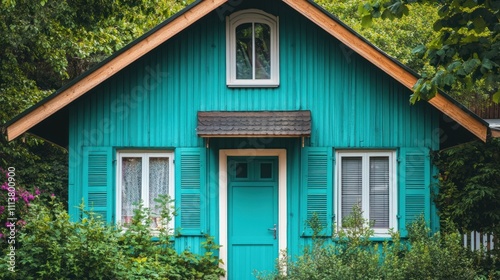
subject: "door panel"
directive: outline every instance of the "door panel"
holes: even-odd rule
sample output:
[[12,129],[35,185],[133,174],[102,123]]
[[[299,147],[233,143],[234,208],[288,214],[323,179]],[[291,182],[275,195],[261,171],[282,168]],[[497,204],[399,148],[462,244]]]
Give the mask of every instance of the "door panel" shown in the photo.
[[255,279],[253,271],[273,271],[275,260],[278,256],[278,236],[273,229],[278,227],[278,191],[277,168],[277,157],[229,157],[228,162],[228,235],[229,239],[228,262],[228,279]]

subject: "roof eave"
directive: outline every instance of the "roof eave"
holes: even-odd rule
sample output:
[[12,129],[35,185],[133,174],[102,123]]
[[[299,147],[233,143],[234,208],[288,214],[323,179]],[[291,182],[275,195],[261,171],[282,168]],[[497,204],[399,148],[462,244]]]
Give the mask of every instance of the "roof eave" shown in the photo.
[[[320,6],[311,0],[284,0],[282,1],[293,8],[357,53],[375,65],[383,71],[409,89],[413,91],[413,87],[420,76],[410,68],[400,62],[387,54],[372,44],[351,28],[334,16],[326,11]],[[433,98],[427,101],[433,106],[454,120],[484,142],[489,138],[489,128],[487,123],[462,105],[440,90]]]
[[18,137],[25,132],[48,117],[61,109],[95,87],[161,44],[180,32],[227,1],[228,0],[198,0],[185,8],[181,11],[165,21],[97,65],[67,84],[57,91],[36,104],[5,124],[8,140],[10,141]]
[[[7,123],[7,135],[9,140],[14,139],[104,81],[144,55],[183,30],[202,17],[224,4],[228,0],[198,0],[118,52],[64,87]],[[356,32],[311,0],[282,0],[288,5],[336,38],[341,42],[372,63],[400,83],[411,90],[419,77],[417,73],[385,53],[369,42]],[[473,113],[442,92],[438,92],[435,97],[427,101],[439,110],[453,119],[480,139],[485,142],[491,134],[488,125]]]

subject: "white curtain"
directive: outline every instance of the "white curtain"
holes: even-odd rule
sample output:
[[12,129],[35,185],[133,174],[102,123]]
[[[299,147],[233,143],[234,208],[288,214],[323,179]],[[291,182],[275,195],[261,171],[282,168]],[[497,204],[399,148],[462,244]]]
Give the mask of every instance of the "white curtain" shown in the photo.
[[138,157],[123,157],[122,162],[122,218],[121,216],[122,223],[130,223],[132,216],[133,216],[134,204],[140,201],[141,197],[142,171],[142,158]]
[[153,159],[153,157],[149,159],[149,206],[153,213],[153,217],[157,217],[159,213],[156,208],[157,204],[154,199],[158,198],[158,195],[162,194],[164,195],[169,193],[169,159],[164,157],[162,158],[158,157]]

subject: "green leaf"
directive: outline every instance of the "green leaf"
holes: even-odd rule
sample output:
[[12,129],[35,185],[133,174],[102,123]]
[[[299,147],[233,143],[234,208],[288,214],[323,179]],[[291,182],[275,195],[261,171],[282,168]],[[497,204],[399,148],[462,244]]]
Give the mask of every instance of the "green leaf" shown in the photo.
[[450,10],[448,5],[444,5],[439,9],[438,14],[439,16],[443,18],[444,17],[448,15]]
[[448,65],[446,69],[448,70],[446,71],[452,72],[456,70],[457,69],[462,66],[462,62],[460,61],[454,61]]
[[490,59],[484,58],[482,62],[481,67],[487,70],[491,70],[493,67],[493,63]]
[[493,94],[492,98],[493,102],[498,104],[499,102],[500,104],[500,89],[494,94]]
[[370,15],[366,15],[362,17],[362,19],[361,23],[362,27],[366,28],[371,26],[372,24],[372,18],[371,13]]
[[473,19],[473,24],[474,30],[476,33],[480,33],[483,32],[487,25],[486,23],[482,17],[477,17]]
[[449,73],[446,73],[446,74],[443,79],[443,84],[447,86],[452,86],[455,82],[456,79],[455,76]]
[[395,18],[393,14],[387,9],[384,9],[381,16],[382,19],[386,19],[393,20]]
[[403,5],[402,8],[402,13],[404,16],[408,16],[409,14],[409,8],[405,5]]
[[443,27],[444,20],[437,20],[433,25],[433,30],[437,32],[439,32]]
[[404,7],[405,7],[402,2],[398,1],[388,7],[386,8],[388,9],[398,18],[403,16],[404,12]]
[[358,14],[362,16],[370,14],[373,9],[370,4],[366,3],[364,4],[362,3],[358,5]]
[[470,74],[471,73],[480,65],[481,65],[481,61],[480,60],[476,58],[473,58],[468,60],[463,63],[463,68],[466,74]]
[[463,7],[470,8],[476,7],[478,5],[477,0],[476,1],[474,0],[466,0],[465,2],[461,4]]
[[421,44],[422,45],[419,45],[413,49],[412,49],[411,53],[414,54],[419,55],[417,56],[422,57],[425,53],[426,49],[427,49],[425,45]]
[[414,104],[418,101],[420,100],[420,95],[416,92],[414,92],[414,93],[410,95],[410,104]]

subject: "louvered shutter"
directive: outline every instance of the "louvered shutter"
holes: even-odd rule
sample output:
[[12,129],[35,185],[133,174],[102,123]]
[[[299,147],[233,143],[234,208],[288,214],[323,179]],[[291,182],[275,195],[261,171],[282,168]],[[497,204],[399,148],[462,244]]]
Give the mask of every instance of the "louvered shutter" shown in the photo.
[[110,147],[84,147],[83,152],[83,192],[85,208],[95,213],[108,223],[114,223],[114,218],[113,171],[113,149]]
[[331,235],[332,231],[333,207],[333,148],[323,147],[306,147],[302,149],[301,168],[302,181],[301,182],[301,221],[302,236],[312,236],[313,233],[307,222],[316,212],[322,224],[326,228],[319,234],[326,235]]
[[430,220],[430,178],[431,172],[429,150],[426,148],[401,148],[399,156],[399,181],[400,187],[398,219],[401,236],[407,236],[408,232],[406,226],[416,220],[422,213],[428,224]]
[[181,228],[181,235],[197,236],[206,234],[207,205],[206,201],[206,150],[203,148],[177,148],[175,157],[176,181],[176,208],[179,210],[176,219],[176,228]]

